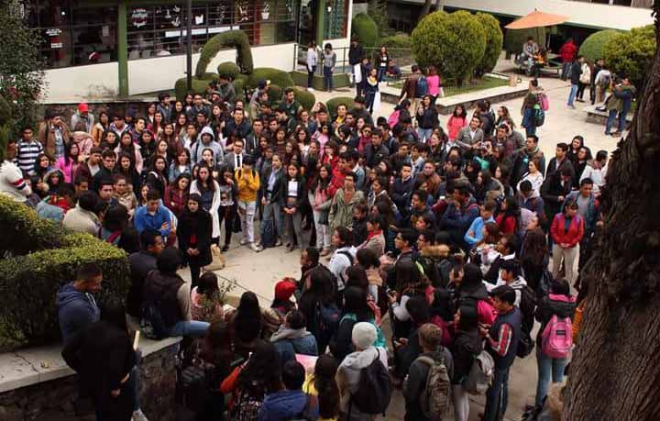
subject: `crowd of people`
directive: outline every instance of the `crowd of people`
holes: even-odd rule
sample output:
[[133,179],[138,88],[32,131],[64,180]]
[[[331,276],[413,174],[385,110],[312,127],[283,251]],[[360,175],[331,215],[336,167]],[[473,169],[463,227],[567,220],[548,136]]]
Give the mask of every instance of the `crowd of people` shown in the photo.
[[[456,421],[469,419],[469,394],[487,394],[484,421],[498,421],[507,409],[509,370],[518,358],[528,358],[534,348],[539,372],[535,410],[550,420],[555,409],[544,406],[550,383],[562,383],[583,306],[585,289],[579,282],[578,269],[589,257],[601,220],[599,198],[606,181],[607,151],[592,152],[581,135],[556,144],[555,155],[546,161],[532,122],[521,133],[507,107],[480,102],[473,113],[458,105],[444,128],[440,123],[429,88],[434,75],[417,67],[405,83],[400,102],[390,117],[373,118],[362,95],[331,110],[323,102],[306,111],[295,98],[293,89],[284,89],[283,98],[269,98],[266,81],[245,99],[225,77],[202,94],[191,94],[174,102],[166,92],[144,110],[101,110],[94,116],[82,102],[68,125],[62,116],[49,110],[39,128],[23,127],[20,138],[9,141],[0,173],[0,192],[72,230],[89,233],[130,253],[131,285],[125,304],[107,303],[102,311],[92,297],[101,288],[102,273],[94,264],[81,267],[76,280],[59,290],[57,302],[67,362],[77,370],[95,402],[99,420],[143,419],[137,392],[139,356],[131,342],[123,312],[135,318],[148,337],[186,336],[195,339],[185,350],[181,372],[204,374],[204,400],[196,409],[201,420],[373,420],[388,409],[393,388],[403,388],[407,421],[437,420],[453,407]],[[278,281],[272,304],[262,309],[254,292],[245,292],[235,310],[220,302],[217,276],[202,269],[211,263],[215,251],[227,251],[234,233],[240,233],[240,244],[256,252],[284,245],[287,252],[299,249],[302,276]],[[521,111],[539,108],[543,93],[535,79]],[[302,354],[319,358],[306,370],[297,359]],[[192,282],[184,282],[179,269],[188,266]],[[535,321],[541,325],[536,338],[530,337]],[[384,336],[384,320],[391,324],[391,335]]]

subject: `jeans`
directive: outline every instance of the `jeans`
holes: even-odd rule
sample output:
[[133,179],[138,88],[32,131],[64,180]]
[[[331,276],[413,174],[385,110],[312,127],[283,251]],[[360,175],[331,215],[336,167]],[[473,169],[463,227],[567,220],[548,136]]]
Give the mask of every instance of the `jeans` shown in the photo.
[[430,137],[433,132],[433,128],[428,129],[424,129],[418,126],[417,131],[420,142],[425,143],[430,140]]
[[206,322],[198,321],[179,321],[174,325],[170,328],[169,335],[170,337],[185,336],[189,336],[199,338],[205,336],[210,325]]
[[538,377],[536,393],[536,404],[541,405],[548,392],[550,381],[553,383],[562,383],[564,375],[564,370],[568,363],[568,358],[555,359],[543,354],[539,343],[536,354],[537,359]]
[[534,121],[534,109],[526,108],[523,115],[523,119],[522,126],[525,127],[527,136],[536,135],[536,126]]
[[284,218],[287,236],[287,241],[292,247],[296,239],[299,248],[304,249],[304,245],[302,225],[302,214],[299,209],[294,214],[290,215],[285,213]]
[[229,245],[231,241],[232,232],[234,221],[235,216],[236,218],[236,203],[232,206],[220,206],[218,210],[219,222],[220,228],[224,219],[225,223],[225,239],[224,244]]
[[371,114],[373,114],[373,110],[376,92],[372,92],[366,93],[365,91],[365,104],[367,111]]
[[571,68],[572,64],[571,62],[566,62],[562,64],[561,80],[567,80],[570,76],[571,72]]
[[496,366],[493,382],[486,394],[487,398],[483,420],[486,421],[498,421],[500,418],[500,413],[503,417],[506,411],[508,403],[508,389],[509,367],[505,368],[497,368]]
[[312,88],[313,81],[313,77],[316,70],[317,66],[312,66],[310,67],[312,68],[308,67],[308,84],[307,82],[308,88]]
[[584,96],[584,92],[586,88],[588,85],[581,82],[578,84],[578,88],[576,98],[580,100],[583,100]]
[[323,69],[324,85],[325,89],[329,91],[333,89],[333,71],[331,67],[328,67],[324,66]]
[[557,244],[553,244],[552,248],[553,260],[553,266],[552,273],[555,280],[558,276],[560,265],[563,258],[565,274],[564,278],[572,285],[575,277],[575,267],[579,260],[579,254],[580,246],[579,244],[574,247],[564,249]]
[[624,129],[625,131],[627,112],[619,112],[615,109],[616,110],[610,110],[608,116],[605,133],[610,135],[611,130],[615,123],[617,119],[617,112],[618,114],[618,121],[617,132],[621,133]]
[[321,224],[319,223],[320,217],[322,212],[314,210],[313,213],[316,232],[316,247],[320,250],[324,248],[329,248],[331,245],[331,235],[330,230],[328,225]]
[[378,68],[377,73],[377,80],[380,82],[384,81],[386,73],[386,69],[388,69],[384,66],[382,66]]
[[238,211],[240,216],[243,239],[250,243],[254,243],[254,220],[256,209],[256,201],[249,202],[239,201],[238,204]]
[[469,394],[465,390],[462,385],[458,384],[456,385],[452,385],[452,395],[454,407],[455,421],[468,421],[469,417]]
[[277,202],[269,202],[264,206],[263,217],[263,221],[275,219],[275,223],[277,234],[277,238],[281,240],[284,235],[284,222],[282,209],[280,203],[276,201]]
[[568,100],[568,104],[566,105],[573,106],[574,104],[574,100],[575,100],[578,89],[578,85],[576,84],[572,84],[571,87],[571,89]]

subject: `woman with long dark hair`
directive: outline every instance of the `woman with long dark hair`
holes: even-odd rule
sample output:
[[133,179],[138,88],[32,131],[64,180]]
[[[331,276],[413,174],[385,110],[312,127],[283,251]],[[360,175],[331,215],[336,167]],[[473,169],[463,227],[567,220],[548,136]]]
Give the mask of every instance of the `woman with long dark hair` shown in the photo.
[[367,303],[367,295],[366,291],[358,287],[352,286],[345,289],[343,294],[344,304],[342,310],[342,315],[336,332],[329,345],[332,354],[340,363],[350,353],[354,351],[352,341],[352,331],[355,324],[359,322],[373,322],[374,316]]
[[168,185],[167,168],[167,163],[166,159],[161,156],[156,156],[152,161],[146,179],[146,184],[160,192],[161,197],[164,197],[165,189]]
[[254,349],[255,345],[261,337],[264,325],[262,314],[258,299],[255,293],[251,291],[245,291],[241,297],[236,311],[231,318],[231,322],[235,344],[235,352],[247,358]]
[[170,183],[174,182],[181,174],[186,174],[191,175],[191,160],[190,153],[186,148],[181,148],[180,154],[174,155],[175,157],[170,165],[168,174]]
[[307,377],[306,381],[303,386],[303,392],[310,396],[317,399],[318,403],[320,421],[329,421],[336,420],[339,415],[339,390],[335,378],[337,372],[338,366],[337,360],[332,356],[328,354],[323,354],[317,359],[313,374]]
[[479,333],[478,326],[478,314],[476,310],[473,306],[461,306],[454,315],[455,339],[451,349],[454,360],[454,375],[451,380],[456,421],[468,421],[469,415],[469,396],[463,386],[465,380],[469,374],[474,360],[483,350],[482,339]]
[[319,320],[319,314],[318,309],[333,307],[336,295],[336,283],[330,272],[326,270],[313,270],[306,284],[303,288],[303,294],[299,302],[299,309],[305,316],[307,320],[307,329],[315,336],[320,354],[324,352],[330,340],[330,332],[324,331],[321,327],[321,320]]
[[94,126],[91,131],[91,135],[93,144],[96,147],[100,145],[103,139],[103,135],[105,131],[109,130],[110,122],[110,118],[108,112],[104,110],[101,110],[98,115],[98,122]]
[[201,196],[196,193],[192,193],[188,198],[186,206],[178,221],[177,232],[177,236],[179,243],[179,248],[183,253],[190,268],[191,276],[191,285],[193,289],[197,285],[202,267],[212,263],[212,257],[210,248],[211,244],[211,215],[201,207]]
[[225,222],[225,240],[221,251],[224,252],[228,251],[231,240],[233,226],[237,213],[237,197],[238,191],[231,168],[227,167],[223,169],[223,170],[218,182],[220,194],[220,201],[218,213],[219,225],[222,225],[223,219]]
[[284,195],[284,206],[283,210],[284,214],[285,230],[287,234],[286,252],[290,252],[294,250],[296,246],[301,249],[305,248],[304,243],[302,225],[302,208],[306,194],[306,186],[305,179],[300,176],[299,166],[293,164],[289,164],[283,181]]
[[141,147],[133,142],[131,132],[124,132],[121,137],[119,143],[114,150],[119,158],[121,153],[125,153],[131,156],[132,161],[137,172],[140,173],[144,170],[144,166],[143,158],[141,152]]
[[174,215],[178,218],[182,215],[187,205],[188,197],[189,196],[188,192],[191,180],[190,174],[179,174],[179,177],[166,187],[163,201],[166,207],[171,210]]
[[542,229],[538,228],[527,232],[522,246],[520,258],[522,267],[525,275],[525,279],[530,287],[536,291],[540,292],[539,288],[543,275],[547,270],[549,262],[549,251],[545,233]]
[[515,234],[521,225],[520,219],[521,215],[519,206],[514,196],[507,196],[502,202],[499,214],[496,219],[496,223],[500,229],[502,234]]
[[218,211],[220,204],[220,189],[218,183],[214,180],[209,166],[205,164],[200,164],[197,175],[190,185],[190,194],[196,193],[201,196],[201,206],[210,213],[213,221],[212,237],[215,241],[219,238],[220,234]]
[[137,195],[139,194],[141,186],[141,178],[134,165],[133,156],[125,152],[120,152],[118,155],[117,165],[115,166],[114,173],[122,175],[126,178],[131,188],[131,191]]
[[69,183],[73,183],[75,178],[75,174],[80,164],[79,165],[80,148],[78,144],[74,142],[70,142],[67,144],[65,144],[65,151],[64,155],[57,160],[56,167],[64,174],[65,182]]

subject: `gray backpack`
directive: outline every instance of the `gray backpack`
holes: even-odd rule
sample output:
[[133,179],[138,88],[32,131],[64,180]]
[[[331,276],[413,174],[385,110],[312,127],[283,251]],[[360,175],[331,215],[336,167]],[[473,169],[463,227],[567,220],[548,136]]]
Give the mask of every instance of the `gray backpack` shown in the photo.
[[420,400],[421,407],[423,412],[426,417],[432,420],[440,420],[442,416],[446,415],[450,408],[451,398],[450,394],[451,388],[451,383],[447,369],[443,359],[437,361],[429,357],[421,356],[417,360],[429,366],[429,372],[427,378],[425,390],[422,394]]
[[484,350],[479,355],[474,358],[469,374],[465,378],[463,384],[465,391],[473,395],[483,395],[491,385],[494,375],[494,361],[492,357],[488,352]]

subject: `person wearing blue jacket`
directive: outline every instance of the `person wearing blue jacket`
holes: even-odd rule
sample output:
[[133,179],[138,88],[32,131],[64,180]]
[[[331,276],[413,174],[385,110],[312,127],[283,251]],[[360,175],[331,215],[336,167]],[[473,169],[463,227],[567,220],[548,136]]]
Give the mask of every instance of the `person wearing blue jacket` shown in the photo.
[[479,215],[479,207],[474,198],[471,194],[468,186],[462,186],[455,189],[453,193],[453,201],[449,201],[449,204],[440,221],[439,228],[450,233],[453,241],[464,249],[468,248],[464,241],[464,237],[472,223]]
[[139,234],[148,229],[158,231],[165,241],[171,233],[172,225],[170,212],[161,202],[160,193],[154,189],[150,189],[147,195],[147,201],[146,205],[139,208],[135,212],[133,221],[134,227]]
[[464,236],[464,240],[470,249],[483,239],[483,229],[486,223],[494,223],[495,221],[493,215],[497,205],[495,201],[488,199],[480,209],[480,216],[474,219]]
[[290,361],[283,365],[282,376],[282,382],[285,389],[267,395],[264,400],[263,405],[259,410],[258,421],[283,421],[295,418],[306,419],[318,419],[318,405],[313,407],[310,403],[311,398],[301,390],[305,380],[305,369],[298,361]]
[[307,321],[305,314],[298,310],[293,310],[287,314],[284,324],[279,327],[278,331],[273,334],[270,339],[280,356],[281,362],[295,361],[295,355],[300,354],[314,356],[318,356],[318,349],[316,340],[312,333],[306,329]]
[[66,343],[74,336],[78,333],[84,330],[93,323],[99,321],[100,317],[100,311],[93,295],[101,291],[101,285],[103,277],[100,269],[94,263],[89,263],[80,267],[77,272],[76,280],[61,287],[56,296],[56,304],[58,311],[58,316],[60,329],[64,343]]

